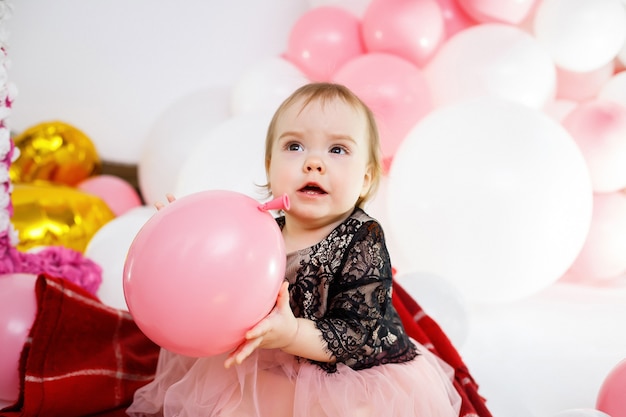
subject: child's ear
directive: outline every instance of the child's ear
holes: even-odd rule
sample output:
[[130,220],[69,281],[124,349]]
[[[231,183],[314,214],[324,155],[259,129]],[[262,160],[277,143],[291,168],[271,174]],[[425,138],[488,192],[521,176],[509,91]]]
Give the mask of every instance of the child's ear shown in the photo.
[[371,164],[369,164],[364,176],[363,184],[362,189],[360,195],[360,197],[364,197],[369,191],[371,187],[373,179],[373,170]]

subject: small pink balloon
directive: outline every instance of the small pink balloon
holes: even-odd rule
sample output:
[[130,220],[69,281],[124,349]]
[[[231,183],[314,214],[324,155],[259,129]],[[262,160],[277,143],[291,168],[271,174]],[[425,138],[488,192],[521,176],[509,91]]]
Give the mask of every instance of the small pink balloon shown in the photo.
[[142,205],[140,196],[130,183],[119,177],[111,175],[100,175],[88,178],[79,183],[76,187],[82,191],[95,195],[102,199],[116,216],[119,216],[131,209]]
[[626,417],[626,395],[624,395],[626,391],[626,359],[620,362],[610,371],[600,388],[597,399],[596,404],[597,409],[606,413],[612,417]]
[[362,19],[362,29],[365,45],[368,52],[379,52],[395,54],[421,67],[428,61],[443,41],[445,33],[444,20],[441,7],[435,0],[423,0],[419,1],[407,0],[372,0]]
[[309,78],[314,81],[328,81],[334,72],[346,62],[355,57],[365,52],[361,36],[361,22],[356,16],[343,8],[330,6],[324,6],[312,9],[305,13],[296,21],[289,34],[287,48],[284,57],[295,65]]
[[533,8],[536,0],[457,0],[460,5],[471,17],[480,22],[485,23],[503,23],[515,25],[521,23],[528,15]]
[[231,350],[243,341],[245,332],[269,313],[274,306],[280,286],[284,279],[286,257],[281,231],[272,215],[263,210],[257,201],[243,194],[232,191],[210,190],[188,195],[176,200],[154,214],[140,230],[130,246],[123,272],[124,295],[130,312],[141,330],[154,342],[171,351],[189,356],[210,356]]
[[420,69],[412,63],[396,55],[381,53],[370,53],[357,57],[346,64],[333,76],[333,81],[346,85],[369,106],[376,117],[381,138],[381,145],[383,156],[386,160],[391,160],[406,135],[420,119],[433,109],[430,91],[425,78]]
[[616,102],[605,100],[597,99],[582,103],[564,118],[562,124],[571,135],[579,147],[586,161],[592,180],[593,190],[598,193],[618,191],[626,187],[626,107]]
[[13,402],[18,399],[20,382],[19,375],[19,360],[25,343],[36,316],[37,310],[37,305],[35,293],[35,284],[37,275],[16,273],[0,275],[0,400]]
[[590,229],[583,247],[571,267],[568,273],[570,279],[581,282],[589,282],[609,280],[617,277],[626,272],[626,194],[619,192],[612,193],[599,193],[594,195],[593,206],[593,211]]

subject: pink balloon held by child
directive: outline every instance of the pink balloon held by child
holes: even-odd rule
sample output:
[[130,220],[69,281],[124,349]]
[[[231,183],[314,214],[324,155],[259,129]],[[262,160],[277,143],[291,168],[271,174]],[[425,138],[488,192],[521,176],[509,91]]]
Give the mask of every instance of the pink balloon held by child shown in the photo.
[[130,247],[124,267],[124,293],[129,310],[140,329],[158,345],[173,352],[190,356],[209,356],[229,351],[244,341],[244,334],[271,311],[284,278],[285,262],[284,244],[278,227],[272,215],[265,211],[272,209],[279,210],[288,207],[289,201],[285,196],[261,205],[254,199],[234,191],[210,190],[186,196],[177,200],[168,195],[168,206],[158,205],[159,211],[141,228]]

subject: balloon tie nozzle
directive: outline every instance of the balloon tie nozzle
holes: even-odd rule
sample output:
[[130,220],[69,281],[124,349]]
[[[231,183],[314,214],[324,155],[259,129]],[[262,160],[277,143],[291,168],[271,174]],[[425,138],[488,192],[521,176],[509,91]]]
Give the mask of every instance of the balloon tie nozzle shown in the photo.
[[267,202],[259,205],[258,209],[262,211],[277,210],[289,210],[290,204],[289,198],[287,194],[281,196]]

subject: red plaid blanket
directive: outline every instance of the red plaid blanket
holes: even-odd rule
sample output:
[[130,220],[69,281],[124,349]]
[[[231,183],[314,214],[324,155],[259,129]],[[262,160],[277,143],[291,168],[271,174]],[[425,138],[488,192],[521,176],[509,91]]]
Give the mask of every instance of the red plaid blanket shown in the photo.
[[21,384],[19,397],[16,403],[0,411],[0,416],[7,417],[27,416],[66,417],[96,415],[111,417],[125,415],[125,409],[130,403],[135,390],[150,381],[154,376],[159,348],[140,332],[129,313],[108,307],[82,288],[66,280],[40,275],[36,284],[38,311],[20,360],[19,368]]
[[[82,416],[123,417],[136,389],[150,381],[154,376],[159,350],[137,327],[129,313],[106,306],[84,289],[66,280],[40,275],[36,285],[38,311],[27,342],[22,353],[19,368],[21,380],[20,394],[16,403],[0,411],[0,417],[61,416],[65,417]],[[426,346],[455,369],[455,386],[462,398],[461,417],[491,417],[477,386],[455,348],[436,323],[427,315],[405,290],[395,283],[393,301],[410,336]]]
[[485,401],[478,393],[478,386],[470,374],[467,367],[449,339],[434,320],[425,313],[419,305],[398,283],[394,281],[392,302],[397,310],[408,334],[413,338],[428,348],[432,352],[453,367],[455,371],[454,385],[462,399],[460,417],[493,417],[486,406]]

